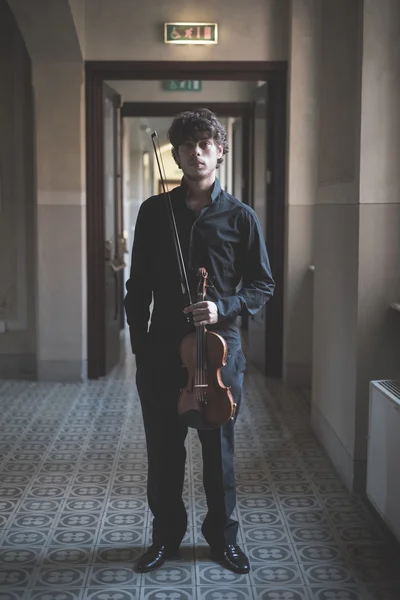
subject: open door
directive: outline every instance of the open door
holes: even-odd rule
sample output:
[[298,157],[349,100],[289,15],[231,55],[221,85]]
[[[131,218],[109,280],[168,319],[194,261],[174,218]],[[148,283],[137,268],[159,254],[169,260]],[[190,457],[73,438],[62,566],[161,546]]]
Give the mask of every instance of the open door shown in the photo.
[[285,210],[286,194],[286,122],[287,100],[287,81],[285,72],[275,71],[268,80],[267,111],[267,165],[266,176],[267,198],[266,221],[266,238],[271,267],[276,286],[274,296],[267,303],[265,309],[265,375],[281,379],[283,374],[283,325],[284,269]]
[[121,329],[123,322],[123,277],[125,244],[123,234],[122,168],[122,126],[120,110],[121,106],[121,97],[111,88],[104,83],[103,109],[104,123],[104,146],[104,195],[104,278],[105,300],[104,308],[105,332],[105,374],[109,373],[115,365],[119,363],[121,352]]
[[269,78],[268,83],[257,88],[255,95],[252,134],[252,162],[253,166],[252,205],[259,218],[267,245],[272,272],[276,285],[274,296],[257,314],[249,319],[248,332],[248,348],[249,358],[261,372],[268,376],[281,378],[283,367],[283,288],[284,254],[285,168],[286,146],[286,74],[277,72]]
[[[255,96],[252,129],[252,206],[258,216],[265,239],[267,240],[267,180],[268,176],[267,165],[267,84],[265,84],[255,90]],[[250,317],[248,321],[248,356],[251,361],[262,373],[266,373],[266,305],[257,314]]]

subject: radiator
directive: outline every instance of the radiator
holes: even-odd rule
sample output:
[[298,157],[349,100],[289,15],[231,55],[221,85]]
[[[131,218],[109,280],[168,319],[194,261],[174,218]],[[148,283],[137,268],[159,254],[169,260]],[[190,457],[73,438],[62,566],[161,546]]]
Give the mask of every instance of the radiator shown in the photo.
[[395,536],[400,540],[400,381],[388,380],[384,381],[370,381],[369,409],[370,407],[367,470],[367,496]]

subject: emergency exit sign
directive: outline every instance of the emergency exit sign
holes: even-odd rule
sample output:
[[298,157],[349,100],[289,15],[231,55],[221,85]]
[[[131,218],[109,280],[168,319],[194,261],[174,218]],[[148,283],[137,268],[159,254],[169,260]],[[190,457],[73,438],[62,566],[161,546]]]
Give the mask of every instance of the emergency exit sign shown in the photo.
[[163,83],[163,89],[166,91],[193,91],[191,92],[201,91],[202,87],[202,81],[198,80],[164,80]]
[[218,25],[215,23],[164,23],[164,42],[172,44],[186,44],[190,45],[195,44],[214,44],[218,43]]

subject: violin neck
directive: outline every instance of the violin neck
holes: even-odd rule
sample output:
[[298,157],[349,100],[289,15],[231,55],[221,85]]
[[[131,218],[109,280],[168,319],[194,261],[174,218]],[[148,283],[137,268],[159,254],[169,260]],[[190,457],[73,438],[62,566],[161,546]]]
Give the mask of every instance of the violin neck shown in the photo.
[[[206,328],[203,324],[203,326],[197,326],[196,329],[197,349],[196,364],[196,379],[198,385],[205,382],[205,372],[207,365],[206,356],[207,358],[206,345]],[[198,292],[197,298],[197,302],[202,302],[205,298],[205,285],[203,289]]]
[[205,349],[206,336],[206,327],[204,326],[198,326],[197,328],[196,326],[197,347],[197,352],[198,356],[201,352],[203,359],[205,356],[206,347]]
[[206,327],[204,326],[199,326],[197,327],[196,328],[196,334],[198,343],[200,343],[201,341],[202,345],[205,339],[206,329]]

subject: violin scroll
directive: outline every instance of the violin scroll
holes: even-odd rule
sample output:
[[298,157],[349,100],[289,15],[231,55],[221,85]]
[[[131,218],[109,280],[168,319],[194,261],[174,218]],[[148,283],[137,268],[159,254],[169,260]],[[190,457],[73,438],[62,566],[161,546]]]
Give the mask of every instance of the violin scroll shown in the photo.
[[208,274],[205,268],[201,266],[198,270],[197,275],[199,279],[197,293],[198,297],[198,301],[202,301],[205,299],[206,293]]

